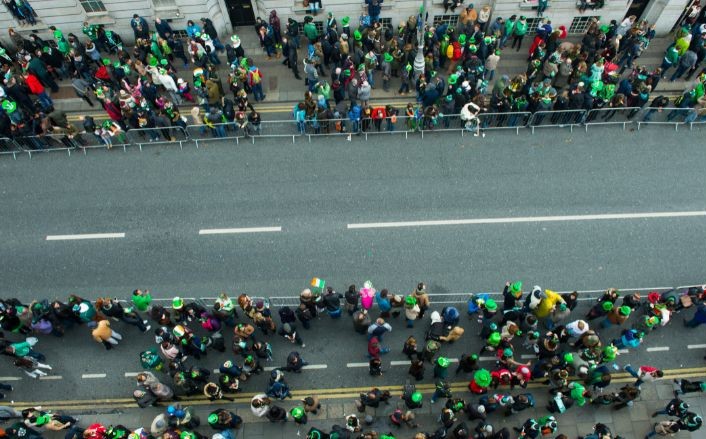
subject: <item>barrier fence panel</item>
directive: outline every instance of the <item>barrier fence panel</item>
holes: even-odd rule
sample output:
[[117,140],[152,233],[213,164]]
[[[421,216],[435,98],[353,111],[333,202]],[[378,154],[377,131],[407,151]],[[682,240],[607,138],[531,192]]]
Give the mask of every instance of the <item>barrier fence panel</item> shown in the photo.
[[314,130],[315,124],[313,120],[298,122],[292,119],[288,120],[262,121],[258,129],[251,131],[255,133],[254,137],[282,137],[291,138],[293,144],[296,142],[296,138],[305,135],[308,130]]
[[186,127],[185,134],[189,140],[193,141],[198,149],[201,143],[213,140],[235,140],[237,145],[246,135],[245,131],[248,125],[242,126],[235,122],[228,122],[224,123],[213,124],[212,126],[204,125],[189,125]]
[[479,114],[479,117],[481,125],[481,130],[508,129],[515,129],[518,136],[520,128],[526,128],[529,121],[532,115],[530,112],[503,112],[499,113],[483,113]]
[[636,121],[638,129],[639,130],[642,124],[673,125],[676,131],[679,125],[684,125],[686,120],[690,113],[695,110],[688,108],[676,108],[672,107],[666,108],[645,107],[642,114]]
[[563,110],[561,111],[538,111],[532,114],[532,116],[527,124],[532,129],[532,133],[534,133],[535,128],[552,127],[558,127],[562,128],[568,126],[573,133],[573,127],[581,125],[584,121],[586,116],[586,110]]
[[129,144],[136,145],[142,150],[142,144],[153,144],[178,143],[183,150],[183,142],[190,140],[186,131],[180,126],[171,126],[169,127],[141,128],[133,128],[126,132],[127,137]]
[[0,155],[7,155],[11,154],[16,161],[16,154],[25,152],[25,150],[17,143],[12,139],[2,137],[4,138],[0,138]]
[[632,124],[641,111],[641,107],[623,107],[621,108],[608,108],[594,109],[590,110],[586,116],[585,125],[585,130],[588,131],[588,125],[611,125],[623,124],[623,131],[628,124]]
[[29,155],[31,157],[33,152],[66,151],[70,155],[72,150],[78,148],[79,144],[73,136],[68,136],[65,134],[45,134],[47,135],[35,136],[28,136],[15,138],[16,143],[22,147]]

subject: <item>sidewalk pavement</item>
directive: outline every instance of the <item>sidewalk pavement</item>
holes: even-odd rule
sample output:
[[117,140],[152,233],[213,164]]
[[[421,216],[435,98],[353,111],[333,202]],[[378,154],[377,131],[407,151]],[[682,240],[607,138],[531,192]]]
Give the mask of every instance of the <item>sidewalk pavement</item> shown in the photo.
[[[246,29],[240,36],[247,57],[252,58],[263,74],[263,88],[266,95],[265,104],[280,103],[294,103],[302,101],[306,88],[303,80],[297,80],[288,68],[282,64],[283,58],[268,60],[264,51],[259,46],[259,41],[254,33]],[[91,107],[76,96],[69,80],[59,81],[60,90],[51,96],[56,102],[55,106],[63,111],[81,113],[104,112],[99,106]],[[531,40],[527,41],[519,52],[506,48],[503,52],[495,75],[496,79],[505,74],[512,76],[526,71],[528,51]],[[652,69],[660,65],[666,48],[673,41],[671,36],[653,39],[648,48],[642,56],[635,61],[635,65],[645,65]],[[390,91],[386,92],[381,88],[381,73],[376,72],[376,88],[372,90],[372,101],[379,100],[385,101],[396,100],[408,101],[410,96],[400,96],[397,92],[399,85],[399,78],[392,78],[390,85]],[[655,92],[667,95],[679,95],[691,81],[678,80],[671,82],[666,78],[660,81]],[[223,79],[227,78],[229,67],[224,61],[219,70]],[[180,66],[178,73],[186,79],[191,80],[191,69],[185,70]],[[302,44],[298,59],[301,64],[306,52],[306,45]],[[567,37],[567,41],[578,42],[582,38],[578,34]],[[445,72],[440,72],[440,76],[446,77]],[[488,89],[493,89],[490,83]],[[185,105],[189,108],[194,105]],[[326,76],[330,75],[329,69]]]
[[[594,424],[599,422],[609,426],[614,436],[619,434],[626,439],[642,439],[650,431],[654,423],[668,418],[662,415],[651,419],[651,413],[664,407],[673,397],[674,386],[672,381],[663,380],[642,385],[640,398],[632,406],[617,411],[608,406],[575,406],[563,414],[555,414],[559,427],[556,434],[562,433],[571,439],[591,433]],[[273,424],[262,418],[254,417],[247,404],[234,404],[223,401],[194,407],[201,420],[201,426],[197,430],[203,434],[210,435],[216,432],[206,425],[207,414],[216,408],[226,408],[237,413],[244,421],[241,429],[236,430],[236,437],[247,439],[289,439],[298,437],[296,424],[292,421]],[[405,409],[398,390],[392,392],[394,396],[389,405],[382,404],[378,409],[368,408],[366,414],[374,416],[374,422],[363,431],[372,429],[380,433],[393,432],[398,439],[411,439],[417,431],[434,432],[440,427],[436,420],[446,400],[440,398],[435,405],[429,403],[430,392],[424,393],[423,408],[414,410],[419,428],[415,430],[405,427],[397,428],[390,423],[388,415],[398,408]],[[489,415],[488,420],[497,430],[507,426],[513,438],[517,436],[512,427],[520,427],[525,420],[551,414],[545,409],[548,399],[548,386],[532,383],[527,390],[518,388],[511,392],[507,389],[500,388],[496,393],[515,394],[531,392],[536,400],[536,406],[507,418],[499,411]],[[366,415],[357,412],[354,402],[354,393],[349,397],[338,399],[326,399],[322,394],[322,408],[316,416],[310,415],[306,426],[300,428],[302,438],[312,425],[328,432],[334,424],[345,425],[344,416],[356,413],[362,421]],[[102,422],[105,426],[121,424],[131,428],[150,425],[153,419],[163,408],[150,407],[146,409],[129,409],[119,413],[81,413],[81,427],[93,422]],[[706,398],[701,394],[690,393],[680,397],[690,405],[689,410],[703,416],[706,411]],[[702,429],[692,433],[684,431],[674,435],[675,439],[704,439],[706,432]],[[454,392],[454,397],[461,397],[467,402],[478,403],[479,396],[464,392]],[[626,382],[633,382],[632,378],[617,378],[606,391],[616,391]],[[288,411],[298,403],[295,398],[276,403]],[[478,420],[466,422],[471,429],[478,425]],[[317,380],[314,372],[304,371],[312,374],[311,381],[315,386]],[[458,422],[468,420],[464,413],[458,416]],[[375,387],[375,380],[371,377],[370,388]]]

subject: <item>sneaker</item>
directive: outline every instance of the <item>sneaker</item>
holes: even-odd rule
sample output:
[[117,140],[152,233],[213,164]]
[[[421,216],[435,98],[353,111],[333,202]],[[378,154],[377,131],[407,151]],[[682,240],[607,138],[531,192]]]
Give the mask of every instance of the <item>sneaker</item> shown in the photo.
[[147,332],[151,329],[151,325],[147,325],[144,331],[142,331],[146,333]]
[[307,347],[306,346],[304,343],[300,346],[303,348]]
[[632,368],[631,364],[625,364],[627,365],[623,366],[623,369],[627,371],[628,368]]

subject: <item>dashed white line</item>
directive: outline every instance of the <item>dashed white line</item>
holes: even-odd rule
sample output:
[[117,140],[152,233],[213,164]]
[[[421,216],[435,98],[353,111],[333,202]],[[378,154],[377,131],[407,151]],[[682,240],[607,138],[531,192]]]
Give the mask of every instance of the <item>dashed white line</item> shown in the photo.
[[690,217],[706,216],[706,211],[677,211],[675,212],[655,212],[633,213],[607,214],[579,215],[551,216],[519,217],[491,218],[415,221],[386,222],[364,223],[348,224],[346,228],[351,229],[389,228],[408,227],[431,226],[462,225],[496,224],[517,223],[558,222],[577,221],[610,220],[640,219]]
[[50,375],[46,376],[41,376],[40,375],[39,380],[59,380],[63,379],[63,377],[58,375]]
[[618,352],[620,354],[625,354],[629,353],[629,350],[627,349],[619,349]]
[[82,379],[93,379],[104,378],[106,377],[106,373],[97,373],[89,374],[91,373],[87,374],[82,374]]
[[687,348],[690,349],[701,349],[706,348],[706,344],[696,344],[694,345],[687,345]]
[[19,381],[23,378],[19,377],[0,377],[0,382],[9,381]]
[[497,360],[497,357],[491,356],[481,356],[477,359],[480,361],[492,361]]
[[123,375],[126,377],[135,377],[140,373],[138,372],[127,372]]
[[[311,365],[306,365],[301,368],[304,370],[309,370],[326,369],[328,366],[325,364],[315,364]],[[264,371],[270,371],[281,368],[282,367],[272,366],[267,366],[269,367],[264,367]],[[213,373],[219,373],[219,369],[215,369]],[[367,366],[369,364],[367,363],[363,363]]]
[[249,228],[233,228],[211,229],[203,229],[199,230],[199,235],[206,235],[229,234],[259,233],[270,232],[281,232],[283,228],[279,227],[251,227]]
[[369,365],[369,363],[358,363],[352,362],[354,363],[347,363],[347,367],[349,368],[368,367]]
[[655,352],[664,351],[668,351],[671,349],[667,346],[662,346],[660,347],[650,347],[645,350],[648,352]]
[[396,361],[391,361],[391,366],[400,366],[409,365],[412,363],[408,360],[394,360]]
[[521,359],[531,359],[536,358],[536,355],[530,354],[523,354],[522,356],[521,354]]
[[109,239],[124,238],[126,233],[95,233],[93,234],[79,234],[57,235],[47,235],[46,238],[47,241],[78,240],[103,239]]

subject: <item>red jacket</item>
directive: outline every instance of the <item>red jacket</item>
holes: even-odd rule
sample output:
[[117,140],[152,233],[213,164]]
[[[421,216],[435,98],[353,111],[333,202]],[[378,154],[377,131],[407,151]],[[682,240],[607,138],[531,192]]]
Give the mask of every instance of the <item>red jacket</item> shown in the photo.
[[25,83],[26,83],[31,93],[37,95],[44,93],[45,89],[39,80],[35,75],[30,73],[25,79]]

